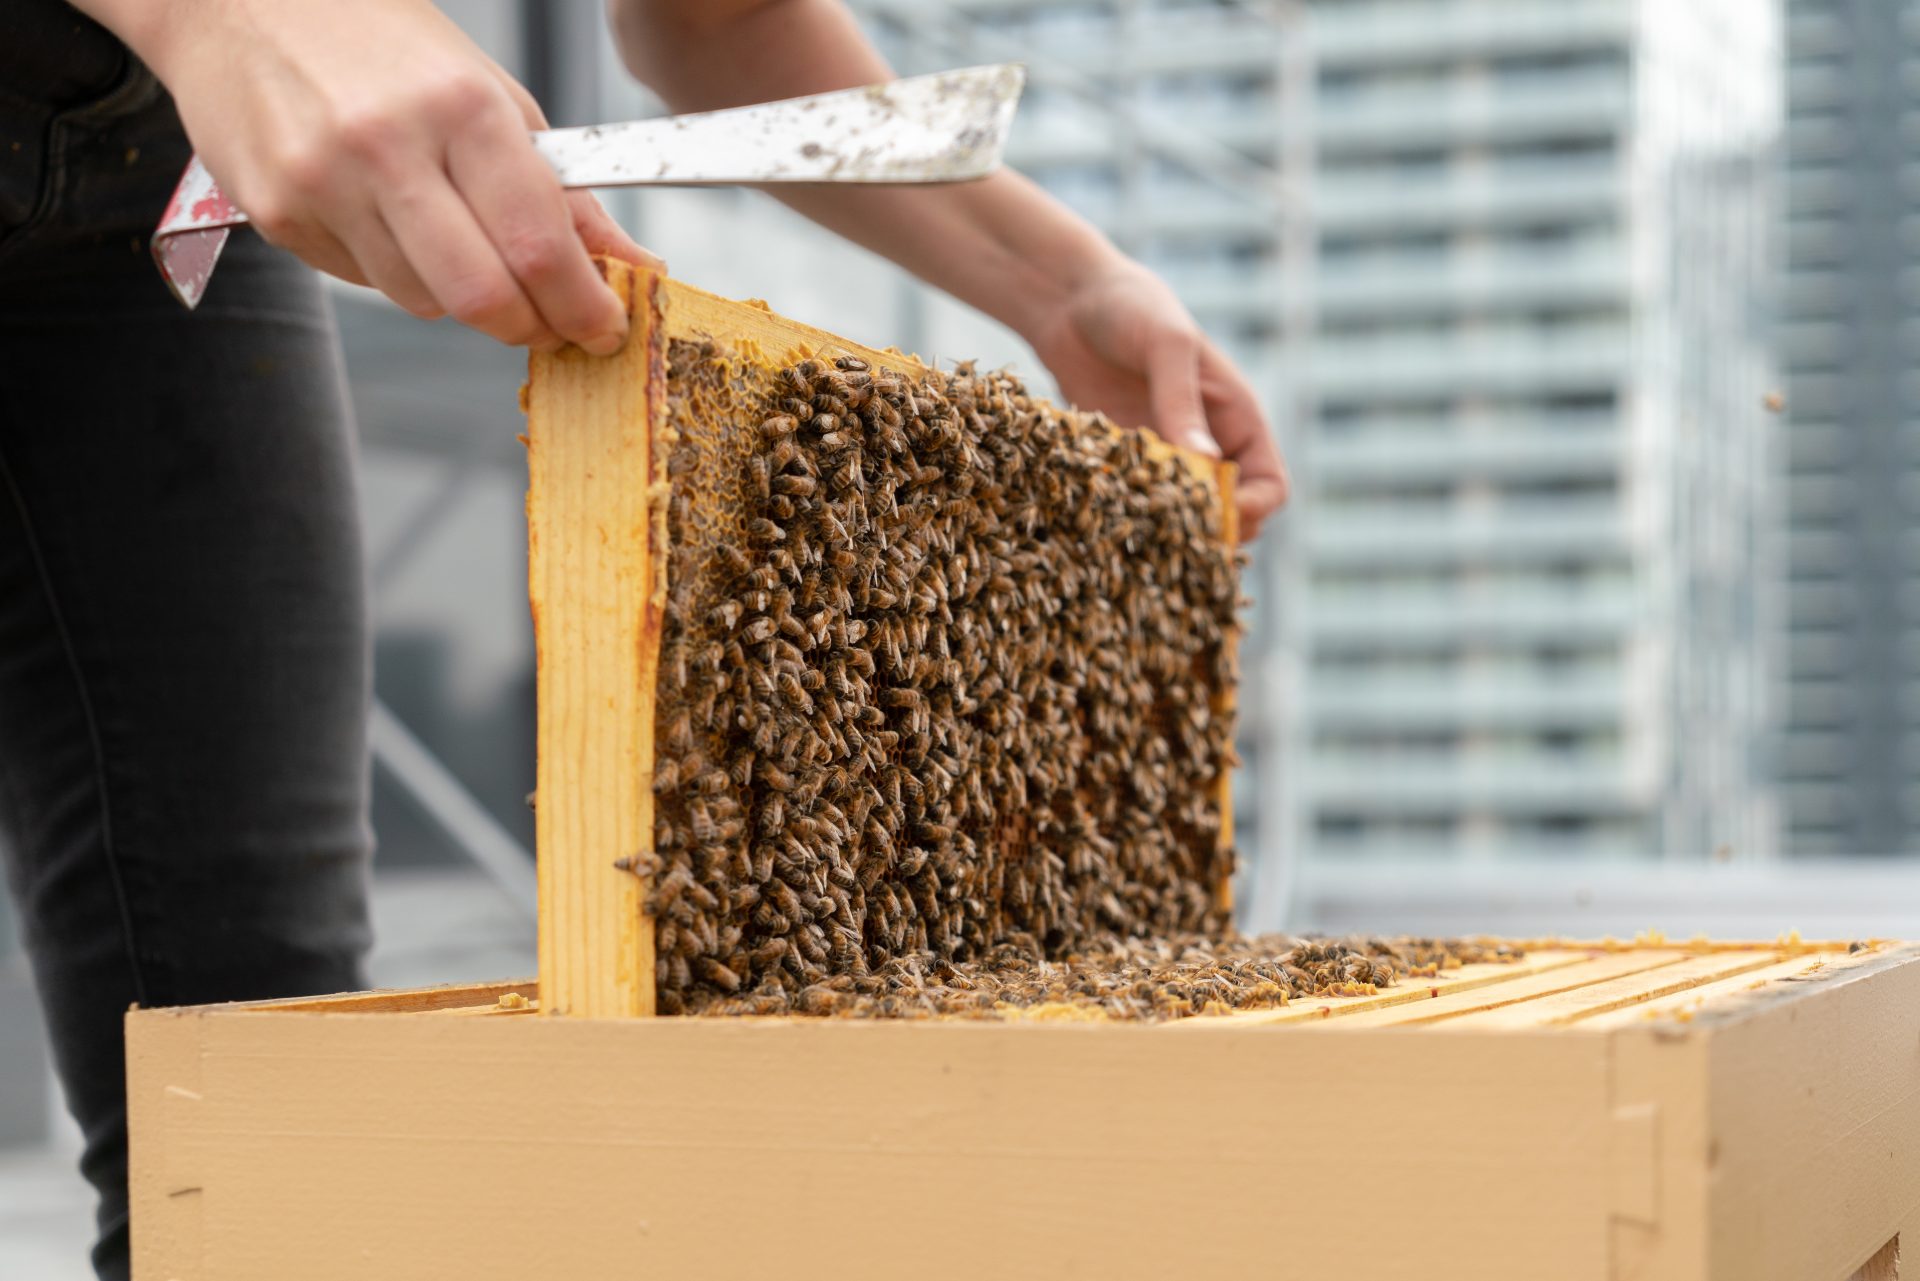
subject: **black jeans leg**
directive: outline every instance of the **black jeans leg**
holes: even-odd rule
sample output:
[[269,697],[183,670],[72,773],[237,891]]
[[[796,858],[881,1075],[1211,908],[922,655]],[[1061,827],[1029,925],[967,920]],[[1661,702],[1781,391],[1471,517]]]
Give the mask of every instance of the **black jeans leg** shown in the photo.
[[206,306],[192,316],[173,305],[123,237],[92,254],[50,249],[32,262],[50,283],[36,300],[0,293],[0,837],[68,1103],[86,1135],[83,1169],[102,1199],[96,1265],[103,1279],[128,1276],[123,1016],[127,1008],[356,989],[366,944],[368,642],[351,439],[331,321],[312,274],[249,237],[237,239]]

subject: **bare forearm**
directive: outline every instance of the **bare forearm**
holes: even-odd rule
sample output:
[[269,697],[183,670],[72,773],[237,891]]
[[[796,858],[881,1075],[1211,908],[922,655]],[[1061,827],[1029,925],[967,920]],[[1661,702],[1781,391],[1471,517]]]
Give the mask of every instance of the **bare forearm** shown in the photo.
[[[978,182],[948,188],[791,188],[775,194],[807,217],[891,259],[933,284],[1030,336],[1075,286],[1119,265],[1118,253],[1099,232],[1027,180],[1010,172]],[[700,110],[855,86],[885,79],[892,73],[841,4],[833,0],[729,0],[693,5],[666,0],[614,0],[615,25],[628,66],[676,110]]]

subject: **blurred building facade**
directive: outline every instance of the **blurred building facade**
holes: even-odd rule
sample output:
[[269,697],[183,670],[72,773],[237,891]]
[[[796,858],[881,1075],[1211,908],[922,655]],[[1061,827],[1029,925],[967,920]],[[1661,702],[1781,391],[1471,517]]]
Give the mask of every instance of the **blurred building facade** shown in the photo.
[[1779,120],[1778,26],[1762,6],[1735,0],[1669,5],[1628,0],[1322,0],[1309,4],[1168,0],[964,0],[912,6],[868,0],[869,13],[978,57],[1025,56],[1035,79],[1012,160],[1160,270],[1269,395],[1300,484],[1287,535],[1264,548],[1244,705],[1256,842],[1334,857],[1771,854],[1777,825],[1761,744],[1772,712],[1766,545],[1768,336],[1762,326],[1769,261],[1769,167]]
[[1786,459],[1787,715],[1780,762],[1787,839],[1797,852],[1885,854],[1912,850],[1920,840],[1920,584],[1911,568],[1920,502],[1911,429],[1920,400],[1912,353],[1920,327],[1920,276],[1911,265],[1920,236],[1914,201],[1920,193],[1920,6],[1888,0],[1788,0],[1786,23],[1786,280],[1782,345],[1789,394]]
[[1770,717],[1765,552],[1768,223],[1768,168],[1778,123],[1777,27],[1764,5],[1735,0],[1678,5],[1617,0],[1324,0],[1311,10],[1317,88],[1315,413],[1303,457],[1308,665],[1305,842],[1322,855],[1766,856],[1775,846],[1774,808],[1758,747]]

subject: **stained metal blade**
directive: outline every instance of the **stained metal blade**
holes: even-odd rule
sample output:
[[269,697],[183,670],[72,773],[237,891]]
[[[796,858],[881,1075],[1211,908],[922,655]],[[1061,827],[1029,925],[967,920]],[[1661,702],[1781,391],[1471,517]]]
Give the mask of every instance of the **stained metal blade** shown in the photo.
[[[999,64],[945,72],[790,100],[630,123],[544,131],[533,135],[534,144],[568,188],[632,185],[751,185],[796,183],[913,184],[964,181],[988,175],[998,167],[1025,78],[1019,64]],[[200,302],[231,227],[247,222],[195,156],[182,176],[151,243],[159,270],[178,300],[190,309]]]
[[965,69],[772,103],[620,124],[551,130],[535,135],[535,144],[568,186],[667,185],[752,185],[778,183],[942,183],[980,178],[998,168],[1025,76],[1016,63]]

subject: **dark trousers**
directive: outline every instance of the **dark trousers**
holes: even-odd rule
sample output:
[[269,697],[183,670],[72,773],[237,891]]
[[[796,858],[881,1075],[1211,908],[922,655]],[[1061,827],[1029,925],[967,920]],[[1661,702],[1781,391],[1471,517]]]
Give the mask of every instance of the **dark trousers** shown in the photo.
[[47,0],[9,0],[0,56],[0,839],[68,1105],[86,1135],[82,1167],[101,1197],[96,1267],[104,1279],[128,1276],[127,1144],[122,1018],[128,1008],[355,989],[366,944],[368,642],[350,430],[331,318],[312,274],[249,234],[236,236],[200,311],[180,310],[155,275],[145,242],[189,151],[169,101],[149,75],[97,27]]

